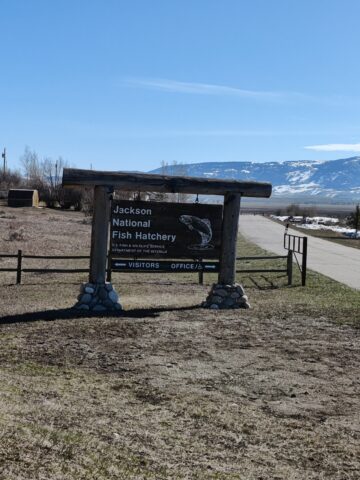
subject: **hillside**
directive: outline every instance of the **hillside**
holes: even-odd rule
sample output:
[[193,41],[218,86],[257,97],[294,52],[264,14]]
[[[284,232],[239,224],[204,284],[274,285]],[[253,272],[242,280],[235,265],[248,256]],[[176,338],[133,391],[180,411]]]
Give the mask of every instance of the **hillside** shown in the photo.
[[[296,197],[305,198],[309,197],[313,200],[318,200],[319,198],[337,201],[360,201],[360,156],[348,158],[322,162],[305,160],[306,161],[268,162],[264,163],[246,162],[212,162],[189,164],[185,166],[188,175],[192,176],[264,181],[272,183],[273,187],[273,196],[280,197]],[[184,172],[184,165],[167,167],[167,173],[176,175],[180,170]],[[158,168],[151,173],[162,173],[163,169]]]

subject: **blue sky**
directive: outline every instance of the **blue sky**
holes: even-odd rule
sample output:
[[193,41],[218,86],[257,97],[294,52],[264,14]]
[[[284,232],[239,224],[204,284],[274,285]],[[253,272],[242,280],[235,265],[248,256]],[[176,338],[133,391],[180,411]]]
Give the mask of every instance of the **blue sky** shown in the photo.
[[211,161],[279,161],[303,159],[336,159],[360,154],[360,39],[359,32],[360,2],[355,0],[78,0],[0,0],[0,149],[7,147],[9,166],[16,167],[26,144],[41,156],[62,157],[73,166],[107,170],[136,169],[145,171],[160,166],[162,161],[189,163]]

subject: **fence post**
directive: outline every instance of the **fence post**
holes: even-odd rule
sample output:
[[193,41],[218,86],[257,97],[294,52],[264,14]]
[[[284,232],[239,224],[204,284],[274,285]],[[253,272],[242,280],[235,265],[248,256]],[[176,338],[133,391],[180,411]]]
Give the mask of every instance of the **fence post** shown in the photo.
[[[198,283],[202,285],[203,283],[203,270],[199,270],[198,273]],[[203,259],[198,259],[198,262],[203,262]]]
[[293,254],[292,250],[289,250],[287,256],[287,271],[288,281],[288,285],[292,285],[293,266]]
[[21,276],[22,270],[21,272],[22,264],[22,250],[18,250],[17,263],[17,271],[16,284],[20,284],[21,282]]
[[302,286],[305,286],[306,284],[307,264],[307,242],[308,238],[307,237],[303,237],[303,245],[302,264]]
[[108,254],[107,261],[107,271],[106,280],[107,282],[111,282],[112,274],[111,266],[112,262],[112,259],[110,251]]

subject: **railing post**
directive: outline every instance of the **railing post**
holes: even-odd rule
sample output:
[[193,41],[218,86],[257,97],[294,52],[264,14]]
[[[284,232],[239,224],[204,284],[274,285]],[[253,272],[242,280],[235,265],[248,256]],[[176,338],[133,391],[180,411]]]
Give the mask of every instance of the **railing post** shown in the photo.
[[293,254],[292,250],[290,250],[288,251],[287,260],[287,270],[288,284],[289,286],[292,285],[293,266]]
[[22,264],[22,250],[18,250],[17,263],[17,269],[16,284],[20,284],[21,282],[21,276],[22,270],[21,272]]
[[303,243],[302,262],[302,286],[304,286],[306,285],[307,265],[307,242],[308,238],[307,237],[303,237]]

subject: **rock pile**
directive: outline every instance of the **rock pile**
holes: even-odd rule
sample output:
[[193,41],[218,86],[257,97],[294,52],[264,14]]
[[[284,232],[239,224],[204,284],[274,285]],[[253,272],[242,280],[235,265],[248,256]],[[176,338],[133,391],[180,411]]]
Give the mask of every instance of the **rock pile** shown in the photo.
[[78,297],[78,301],[73,308],[79,310],[97,312],[97,313],[101,312],[116,311],[122,310],[122,306],[119,302],[119,298],[111,283],[102,283],[98,284],[90,283],[83,283],[80,288],[80,293]]
[[244,308],[246,309],[250,308],[250,304],[248,303],[248,299],[242,286],[238,284],[229,285],[219,284],[213,284],[210,292],[205,302],[201,305],[206,308],[215,309],[233,309]]

